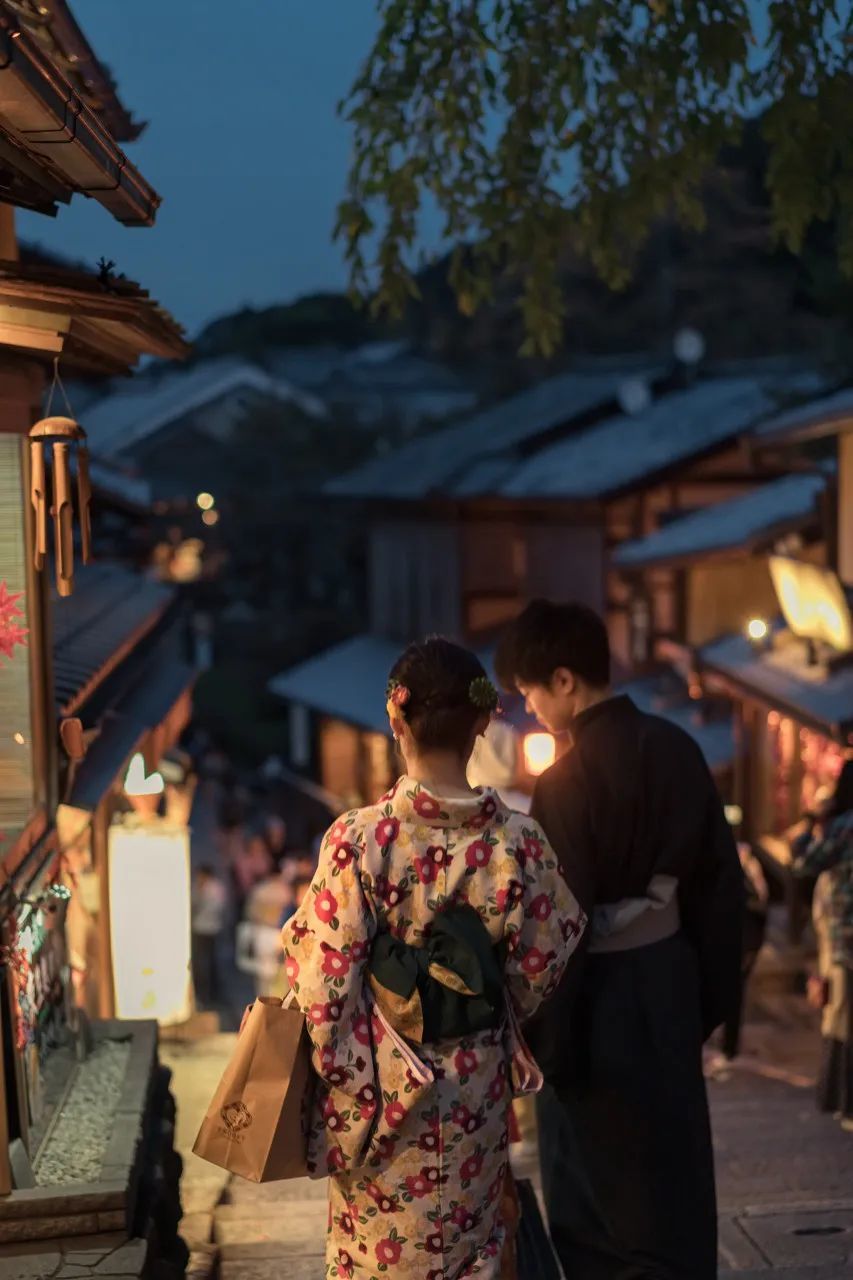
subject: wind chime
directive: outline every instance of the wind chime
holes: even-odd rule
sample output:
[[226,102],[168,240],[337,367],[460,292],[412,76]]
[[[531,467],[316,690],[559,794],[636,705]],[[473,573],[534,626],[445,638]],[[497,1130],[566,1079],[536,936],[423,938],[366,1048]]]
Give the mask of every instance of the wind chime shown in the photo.
[[[47,404],[47,415],[29,430],[30,448],[31,499],[34,516],[34,562],[36,570],[43,571],[48,553],[48,515],[52,516],[56,581],[59,595],[65,597],[72,595],[74,579],[74,514],[71,457],[73,448],[76,452],[77,512],[79,521],[82,562],[87,565],[91,558],[91,487],[86,433],[72,415],[71,407],[59,374],[58,359],[54,361],[54,378]],[[49,415],[57,387],[61,390],[68,413],[67,417]],[[52,461],[53,505],[48,508],[47,451]]]

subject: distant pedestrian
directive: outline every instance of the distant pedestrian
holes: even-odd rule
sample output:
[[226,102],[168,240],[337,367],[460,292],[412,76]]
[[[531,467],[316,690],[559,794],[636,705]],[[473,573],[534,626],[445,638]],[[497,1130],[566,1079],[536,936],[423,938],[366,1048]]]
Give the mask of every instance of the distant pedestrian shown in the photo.
[[572,747],[537,780],[530,812],[554,846],[561,868],[590,920],[585,943],[560,988],[529,1027],[530,1043],[551,1088],[539,1095],[542,1174],[552,1237],[566,1277],[587,1280],[652,1280],[716,1280],[717,1231],[712,1141],[702,1059],[702,1043],[726,1020],[737,1001],[741,981],[743,876],[732,835],[709,769],[694,739],[667,719],[649,715],[610,688],[611,655],[605,622],[586,606],[535,601],[511,624],[497,648],[496,667],[504,685],[518,691],[546,730],[570,735]]
[[746,992],[751,975],[764,942],[766,932],[769,897],[769,888],[760,863],[747,843],[740,842],[738,848],[744,880],[745,903],[741,981],[738,999],[732,1007],[724,1024],[722,1050],[725,1061],[730,1062],[738,1057]]
[[227,891],[210,866],[204,864],[195,871],[191,899],[192,968],[195,991],[199,1008],[212,1009],[217,1005],[220,996],[218,958],[218,943],[224,927],[228,903]]
[[247,898],[244,917],[237,929],[236,967],[254,978],[257,996],[285,995],[286,989],[283,961],[282,927],[296,910],[296,900],[294,890],[287,877],[276,870],[254,886]]
[[853,1128],[853,812],[852,808],[824,823],[816,823],[811,843],[794,857],[793,868],[796,874],[818,877],[813,898],[813,918],[818,944],[818,975],[811,985],[812,1001],[821,1008],[823,1049],[817,1096],[819,1109],[836,1114],[845,1128]]

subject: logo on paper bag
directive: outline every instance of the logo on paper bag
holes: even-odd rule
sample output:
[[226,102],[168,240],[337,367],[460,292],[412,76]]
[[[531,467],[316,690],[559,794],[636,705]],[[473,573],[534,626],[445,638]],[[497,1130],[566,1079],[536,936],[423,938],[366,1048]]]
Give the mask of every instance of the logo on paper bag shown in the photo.
[[233,1139],[239,1139],[252,1123],[253,1117],[243,1102],[233,1102],[221,1108],[220,1115],[229,1136]]

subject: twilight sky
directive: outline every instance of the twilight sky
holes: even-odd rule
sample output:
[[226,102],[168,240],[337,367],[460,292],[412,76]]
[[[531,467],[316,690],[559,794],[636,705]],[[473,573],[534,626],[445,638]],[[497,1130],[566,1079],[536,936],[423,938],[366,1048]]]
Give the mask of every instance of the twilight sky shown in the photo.
[[349,150],[348,128],[335,114],[336,103],[350,84],[370,46],[376,22],[375,0],[120,0],[73,0],[74,12],[100,58],[113,70],[125,105],[150,125],[139,141],[126,147],[131,159],[164,199],[154,229],[123,228],[92,200],[77,196],[55,219],[19,212],[19,235],[92,265],[103,255],[152,292],[194,334],[208,319],[246,304],[262,306],[314,290],[342,288],[346,279],[340,249],[330,241],[336,202],[342,191]]

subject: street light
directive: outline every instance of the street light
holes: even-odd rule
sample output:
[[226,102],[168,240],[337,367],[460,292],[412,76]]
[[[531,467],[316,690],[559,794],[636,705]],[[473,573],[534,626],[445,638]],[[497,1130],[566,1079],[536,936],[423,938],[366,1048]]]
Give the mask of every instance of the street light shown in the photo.
[[199,509],[205,512],[209,511],[215,506],[215,501],[214,496],[207,492],[200,492],[197,497],[196,502]]

